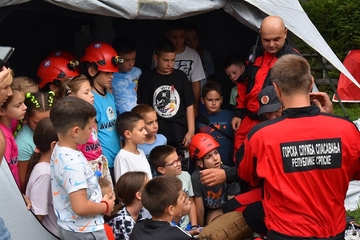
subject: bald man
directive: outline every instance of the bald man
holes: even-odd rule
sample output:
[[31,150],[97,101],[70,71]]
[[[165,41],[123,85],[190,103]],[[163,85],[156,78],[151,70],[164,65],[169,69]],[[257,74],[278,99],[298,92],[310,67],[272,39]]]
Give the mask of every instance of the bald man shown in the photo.
[[235,154],[240,147],[249,131],[255,124],[259,123],[258,111],[260,106],[257,97],[260,91],[271,84],[270,77],[270,70],[277,59],[286,54],[293,54],[300,55],[296,50],[285,44],[285,42],[287,35],[287,30],[283,21],[279,16],[267,16],[262,22],[259,30],[262,45],[257,51],[254,62],[247,65],[244,74],[241,75],[238,80],[238,96],[234,119],[232,119],[232,128],[236,131],[234,145]]

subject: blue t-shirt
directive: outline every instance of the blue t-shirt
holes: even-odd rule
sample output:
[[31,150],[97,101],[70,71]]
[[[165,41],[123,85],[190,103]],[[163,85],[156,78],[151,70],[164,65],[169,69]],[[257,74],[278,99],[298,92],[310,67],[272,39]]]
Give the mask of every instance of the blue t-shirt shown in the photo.
[[150,152],[154,147],[162,145],[166,145],[167,144],[167,140],[165,136],[162,134],[156,134],[156,141],[151,144],[146,143],[142,144],[138,144],[137,147],[139,149],[143,150],[147,158],[148,159]]
[[98,138],[102,147],[103,155],[107,158],[110,168],[114,168],[114,160],[116,156],[120,150],[120,140],[117,134],[116,129],[116,119],[117,117],[115,105],[114,98],[112,94],[108,93],[104,96],[99,95],[96,91],[92,91],[94,95],[94,106],[97,112],[96,118],[98,131]]
[[113,74],[112,85],[112,91],[114,96],[117,113],[120,114],[126,111],[131,111],[131,109],[137,105],[137,90],[138,80],[142,72],[140,68],[134,67],[127,73],[119,72]]
[[[233,159],[233,149],[234,143],[224,136],[216,131],[211,127],[203,124],[197,121],[196,122],[196,126],[197,132],[207,133],[213,136],[218,142],[220,144],[219,151],[222,161],[226,166],[234,166]],[[231,125],[231,121],[234,115],[233,111],[226,110],[222,110],[219,112],[214,114],[202,113],[213,125],[230,136],[235,136]]]
[[19,130],[19,131],[15,138],[16,143],[18,147],[18,161],[28,161],[33,153],[36,147],[33,140],[33,135],[34,133],[32,129],[26,124]]

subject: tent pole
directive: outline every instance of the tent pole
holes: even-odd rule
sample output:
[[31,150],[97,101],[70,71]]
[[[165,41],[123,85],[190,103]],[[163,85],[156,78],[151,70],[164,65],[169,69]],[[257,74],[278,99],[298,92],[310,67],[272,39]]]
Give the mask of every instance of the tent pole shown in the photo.
[[322,67],[325,73],[326,78],[328,79],[331,87],[334,92],[335,95],[338,100],[340,106],[343,112],[345,117],[348,118],[350,118],[349,117],[344,107],[342,102],[334,85],[331,79],[327,69],[323,61],[323,58],[321,54],[317,52],[318,57],[320,62],[321,62]]

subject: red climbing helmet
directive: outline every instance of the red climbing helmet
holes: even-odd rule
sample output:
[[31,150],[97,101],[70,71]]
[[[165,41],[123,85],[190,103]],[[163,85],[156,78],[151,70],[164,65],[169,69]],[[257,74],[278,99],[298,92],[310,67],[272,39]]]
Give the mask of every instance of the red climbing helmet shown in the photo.
[[218,142],[209,134],[205,133],[197,133],[192,137],[188,147],[191,159],[200,159],[206,155],[206,154],[220,146]]
[[77,59],[75,55],[69,52],[60,50],[58,50],[51,52],[48,56],[48,58],[53,57],[60,57],[70,61],[74,61],[74,60],[76,61]]
[[76,76],[80,74],[77,68],[79,64],[77,60],[69,60],[59,57],[49,57],[42,61],[38,68],[37,75],[40,79],[39,84],[40,88],[43,88],[47,83],[51,83],[58,84],[66,77],[72,77]]
[[108,44],[103,42],[97,42],[89,45],[85,50],[85,55],[79,60],[82,62],[89,62],[95,64],[97,68],[97,70],[105,72],[118,72],[118,65],[124,62],[124,61],[119,55],[118,57],[116,52],[111,45]]

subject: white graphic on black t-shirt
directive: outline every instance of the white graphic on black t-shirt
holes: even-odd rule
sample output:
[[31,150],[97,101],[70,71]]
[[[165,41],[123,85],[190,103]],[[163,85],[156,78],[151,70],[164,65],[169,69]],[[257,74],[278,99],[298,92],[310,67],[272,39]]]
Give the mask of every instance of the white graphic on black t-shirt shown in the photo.
[[187,76],[189,78],[191,70],[192,70],[192,66],[193,62],[192,60],[177,60],[174,65],[174,69],[177,69],[183,71]]
[[158,115],[165,118],[169,118],[175,116],[179,109],[180,99],[179,95],[174,86],[163,85],[155,90],[153,98],[154,100],[153,105]]

